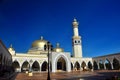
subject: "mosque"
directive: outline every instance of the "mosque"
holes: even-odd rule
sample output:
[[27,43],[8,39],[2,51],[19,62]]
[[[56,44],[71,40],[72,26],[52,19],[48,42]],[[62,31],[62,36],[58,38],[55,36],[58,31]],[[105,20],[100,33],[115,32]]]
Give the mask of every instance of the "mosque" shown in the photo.
[[81,70],[85,70],[92,69],[93,64],[92,59],[93,58],[83,58],[82,55],[82,43],[81,36],[79,34],[78,28],[79,24],[77,20],[75,18],[72,23],[73,33],[72,41],[72,45],[71,45],[73,49],[73,55],[71,58],[70,52],[64,52],[64,49],[60,47],[60,45],[61,44],[57,43],[55,48],[53,48],[51,43],[47,40],[45,40],[42,36],[41,39],[37,40],[36,40],[32,43],[31,48],[27,51],[29,52],[23,53],[17,53],[13,47],[12,48],[12,44],[8,49],[8,51],[11,53],[12,57],[12,65],[15,69],[18,72],[31,71],[38,72],[47,71],[48,69],[48,53],[49,55],[50,61],[49,59],[50,64],[50,68],[51,72],[67,71],[68,72]]

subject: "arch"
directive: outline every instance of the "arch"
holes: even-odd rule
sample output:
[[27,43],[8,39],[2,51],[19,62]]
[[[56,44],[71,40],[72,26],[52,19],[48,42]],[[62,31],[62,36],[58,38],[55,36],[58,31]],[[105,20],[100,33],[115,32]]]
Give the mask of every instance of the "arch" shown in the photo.
[[35,71],[40,71],[40,67],[38,61],[35,61],[32,65],[32,70]]
[[29,71],[30,67],[30,63],[29,65],[28,61],[24,61],[26,62],[23,62],[21,69],[22,73],[24,71]]
[[113,66],[114,70],[119,70],[120,66],[120,65],[119,61],[115,58],[113,60]]
[[101,70],[104,69],[104,64],[102,60],[99,60],[99,67]]
[[42,64],[41,69],[41,71],[47,71],[48,65],[47,67],[48,64],[45,60]]
[[93,61],[93,64],[94,70],[98,70],[98,66],[96,61]]
[[92,67],[92,64],[89,60],[88,65],[88,67],[91,71]]
[[63,57],[60,57],[57,62],[57,70],[64,71],[66,71],[66,62]]
[[81,66],[83,69],[83,71],[86,70],[86,63],[83,61],[81,65]]
[[14,61],[12,64],[13,68],[14,66],[15,71],[20,71],[20,65],[18,61]]
[[71,71],[71,64],[69,59],[66,54],[60,53],[58,54],[57,54],[53,61],[52,72],[56,72],[57,68],[57,63],[59,58],[60,60],[61,56],[64,60],[66,64],[65,67],[66,65],[66,71],[69,72]]
[[78,70],[80,70],[80,65],[78,61],[77,61],[74,66],[75,71]]
[[73,65],[71,61],[71,70],[73,70]]
[[111,65],[109,60],[107,58],[105,61],[105,65],[107,70],[111,70]]

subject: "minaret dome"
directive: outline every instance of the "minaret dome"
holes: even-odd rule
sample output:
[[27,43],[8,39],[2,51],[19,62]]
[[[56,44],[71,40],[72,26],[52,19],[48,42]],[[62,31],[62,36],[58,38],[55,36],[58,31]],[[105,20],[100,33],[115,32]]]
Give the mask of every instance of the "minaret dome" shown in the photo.
[[78,27],[79,23],[77,21],[75,17],[72,23],[73,27]]

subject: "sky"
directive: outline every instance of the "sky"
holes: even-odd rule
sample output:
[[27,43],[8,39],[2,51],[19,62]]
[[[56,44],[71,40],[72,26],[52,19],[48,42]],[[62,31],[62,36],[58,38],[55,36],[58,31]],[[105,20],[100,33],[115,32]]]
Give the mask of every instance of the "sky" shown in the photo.
[[57,42],[60,43],[60,46],[65,49],[63,50],[72,54],[72,41],[73,31],[72,22],[75,17],[79,23],[79,33],[82,38],[82,43],[83,57],[94,57],[99,56],[116,53],[120,52],[120,1],[118,0],[0,0],[0,38],[3,42],[7,48],[12,44],[14,49],[18,52],[23,52],[23,53],[27,52],[29,48],[31,48],[32,43],[36,40],[40,39],[41,36],[43,36],[45,40],[46,40],[50,41],[53,45],[55,47]]

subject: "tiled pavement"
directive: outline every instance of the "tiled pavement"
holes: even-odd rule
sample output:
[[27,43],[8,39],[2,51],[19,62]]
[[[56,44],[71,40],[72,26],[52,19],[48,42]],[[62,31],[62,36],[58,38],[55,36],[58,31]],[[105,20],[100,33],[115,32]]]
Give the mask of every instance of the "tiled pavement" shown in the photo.
[[[96,71],[90,72],[87,71],[83,72],[84,71],[80,72],[81,71],[73,72],[64,72],[50,73],[51,80],[106,80],[106,78],[111,78],[112,76],[116,76],[120,77],[120,71],[117,71],[113,70],[115,71],[111,70],[113,71],[108,70],[110,71],[104,70],[100,71]],[[15,80],[47,80],[47,72],[44,72],[40,73],[33,73],[33,76],[29,76],[27,72],[27,74],[25,73],[20,73],[17,75]]]

